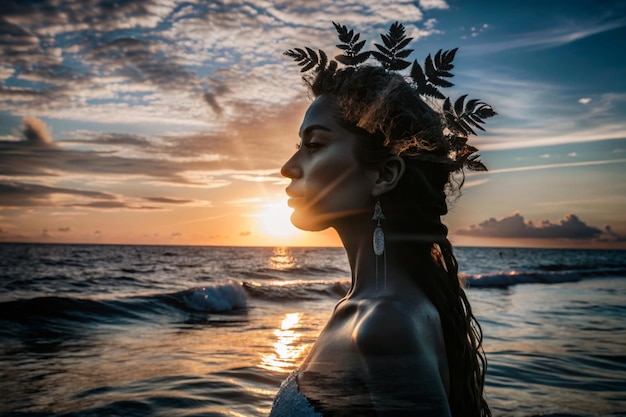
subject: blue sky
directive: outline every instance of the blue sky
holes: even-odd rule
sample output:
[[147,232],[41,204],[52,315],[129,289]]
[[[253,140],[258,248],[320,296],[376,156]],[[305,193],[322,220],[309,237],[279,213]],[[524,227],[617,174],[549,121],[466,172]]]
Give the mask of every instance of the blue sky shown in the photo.
[[151,0],[131,1],[5,1],[0,4],[0,241],[261,245],[338,245],[333,233],[307,234],[294,232],[285,225],[284,186],[278,170],[294,149],[298,127],[308,101],[296,66],[280,54],[288,48],[309,46],[337,54],[332,20],[353,27],[372,43],[397,19],[404,23],[415,51],[411,58],[422,61],[431,52],[458,47],[452,98],[466,93],[492,104],[500,115],[488,121],[487,134],[472,138],[490,172],[468,175],[462,197],[451,202],[446,221],[454,244],[481,245],[626,248],[626,169],[626,57],[626,4],[622,1],[349,1],[256,1],[240,2]]

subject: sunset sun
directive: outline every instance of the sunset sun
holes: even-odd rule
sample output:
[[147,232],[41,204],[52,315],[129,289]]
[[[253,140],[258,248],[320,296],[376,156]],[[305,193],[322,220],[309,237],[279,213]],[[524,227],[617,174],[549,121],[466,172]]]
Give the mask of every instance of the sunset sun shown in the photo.
[[258,215],[258,220],[264,233],[268,236],[278,238],[294,237],[300,231],[291,224],[290,217],[292,213],[292,209],[288,207],[285,201],[278,201],[265,205]]

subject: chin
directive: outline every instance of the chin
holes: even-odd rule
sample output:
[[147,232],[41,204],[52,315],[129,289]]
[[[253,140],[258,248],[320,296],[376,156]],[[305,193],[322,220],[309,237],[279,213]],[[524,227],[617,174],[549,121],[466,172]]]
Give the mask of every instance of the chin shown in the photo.
[[330,226],[322,222],[314,216],[309,213],[305,213],[294,211],[290,218],[292,224],[297,228],[304,231],[314,232],[321,231],[326,229]]

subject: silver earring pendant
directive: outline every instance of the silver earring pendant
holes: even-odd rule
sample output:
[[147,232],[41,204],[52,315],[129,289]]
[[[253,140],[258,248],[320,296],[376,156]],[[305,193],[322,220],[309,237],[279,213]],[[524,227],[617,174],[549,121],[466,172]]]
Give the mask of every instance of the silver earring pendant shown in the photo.
[[[379,270],[382,266],[383,279],[383,286],[385,293],[387,289],[386,258],[385,247],[385,239],[383,229],[380,221],[385,219],[379,199],[377,199],[374,210],[373,220],[377,222],[373,235],[373,246],[376,262],[375,268],[376,270],[376,289],[379,290]],[[378,263],[382,255],[382,265]]]
[[381,224],[381,220],[385,219],[379,200],[377,199],[374,210],[374,214],[372,220],[376,221],[377,223],[373,236],[373,247],[375,255],[379,256],[383,254],[385,249],[384,234]]

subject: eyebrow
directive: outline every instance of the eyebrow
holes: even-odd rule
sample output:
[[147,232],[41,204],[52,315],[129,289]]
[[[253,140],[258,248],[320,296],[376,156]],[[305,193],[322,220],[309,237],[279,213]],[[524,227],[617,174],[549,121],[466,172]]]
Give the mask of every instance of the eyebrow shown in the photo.
[[307,127],[300,133],[300,137],[303,138],[311,134],[312,131],[317,130],[321,130],[329,132],[331,132],[331,129],[323,125],[318,124],[314,124]]

